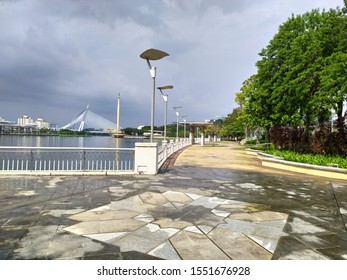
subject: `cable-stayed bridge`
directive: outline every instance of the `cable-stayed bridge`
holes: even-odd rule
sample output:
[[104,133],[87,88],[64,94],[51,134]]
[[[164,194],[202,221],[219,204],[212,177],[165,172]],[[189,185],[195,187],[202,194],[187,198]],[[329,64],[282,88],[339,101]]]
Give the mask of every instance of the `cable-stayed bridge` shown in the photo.
[[112,122],[93,112],[89,109],[89,104],[86,108],[75,115],[71,122],[64,126],[59,129],[69,129],[77,131],[90,130],[104,130],[115,129],[117,125],[115,124],[117,123]]

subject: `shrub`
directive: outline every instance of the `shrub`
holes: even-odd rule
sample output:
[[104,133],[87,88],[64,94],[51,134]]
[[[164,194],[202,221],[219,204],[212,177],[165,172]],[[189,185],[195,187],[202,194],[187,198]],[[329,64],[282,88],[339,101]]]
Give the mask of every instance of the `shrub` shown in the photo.
[[296,152],[290,151],[283,151],[272,149],[274,150],[269,149],[265,151],[270,154],[284,158],[285,160],[297,162],[317,165],[326,166],[331,166],[343,168],[347,168],[347,160],[345,157],[339,156],[324,155],[314,154],[301,154]]
[[346,133],[337,132],[332,132],[331,123],[321,124],[319,128],[313,128],[309,131],[305,131],[304,127],[296,127],[282,126],[284,127],[274,126],[270,131],[271,139],[274,145],[278,149],[295,151],[301,153],[305,153],[329,155],[338,155],[347,156],[347,144]]

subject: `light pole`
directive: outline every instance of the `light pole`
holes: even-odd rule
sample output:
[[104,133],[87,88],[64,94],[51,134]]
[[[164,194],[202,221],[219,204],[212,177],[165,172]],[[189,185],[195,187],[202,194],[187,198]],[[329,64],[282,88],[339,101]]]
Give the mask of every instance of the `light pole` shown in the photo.
[[183,116],[182,116],[184,123],[184,138],[186,138],[186,118],[189,116],[185,115]]
[[179,116],[179,112],[176,110],[183,107],[181,106],[174,106],[173,109],[175,110],[176,116],[176,123],[177,123],[176,127],[177,125],[176,130],[176,141],[178,138],[178,124],[179,120],[178,122]]
[[151,115],[151,127],[150,138],[150,142],[153,142],[154,126],[154,122],[155,102],[155,85],[156,71],[156,67],[152,67],[150,63],[150,60],[158,60],[163,58],[164,57],[170,55],[160,50],[154,49],[149,49],[145,51],[140,55],[141,58],[146,60],[148,65],[153,82],[152,83],[152,94]]
[[164,126],[164,140],[166,140],[167,132],[167,107],[168,99],[168,95],[163,94],[162,90],[169,89],[173,89],[173,86],[172,85],[168,85],[168,86],[157,87],[157,89],[159,89],[161,93],[165,103],[165,109]]

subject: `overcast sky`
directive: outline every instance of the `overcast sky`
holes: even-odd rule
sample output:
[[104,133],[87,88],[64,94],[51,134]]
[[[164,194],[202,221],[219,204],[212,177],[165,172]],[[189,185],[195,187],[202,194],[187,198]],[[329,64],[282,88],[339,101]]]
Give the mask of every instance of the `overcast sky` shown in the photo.
[[[0,116],[8,120],[15,120],[25,113],[35,118],[41,117],[52,123],[64,125],[70,121],[77,112],[83,109],[89,104],[92,111],[115,122],[117,94],[121,93],[121,127],[150,125],[152,83],[147,64],[139,55],[148,48],[155,48],[171,54],[151,64],[157,68],[157,86],[174,85],[174,89],[165,91],[169,94],[169,121],[176,121],[173,106],[182,105],[181,115],[188,115],[189,121],[201,121],[229,114],[236,105],[234,99],[244,80],[256,72],[255,63],[259,58],[258,54],[269,42],[283,22],[293,14],[301,14],[314,8],[327,9],[343,6],[343,0],[159,0],[0,0]],[[164,102],[158,91],[156,95],[155,125],[163,125],[164,113]]]

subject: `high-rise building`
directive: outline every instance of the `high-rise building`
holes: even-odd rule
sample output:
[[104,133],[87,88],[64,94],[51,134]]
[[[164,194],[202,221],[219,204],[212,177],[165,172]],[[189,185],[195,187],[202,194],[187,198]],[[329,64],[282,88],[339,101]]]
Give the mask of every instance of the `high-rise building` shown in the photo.
[[32,126],[36,124],[34,123],[32,118],[27,115],[23,115],[22,117],[18,118],[18,125],[21,126]]
[[44,128],[49,128],[49,123],[43,119],[42,118],[38,118],[36,121],[36,124],[39,129]]
[[37,119],[35,122],[30,116],[26,115],[21,116],[23,117],[18,118],[18,125],[23,127],[28,126],[35,127],[39,129],[44,128],[49,128],[49,123],[45,120],[42,118],[37,118]]

